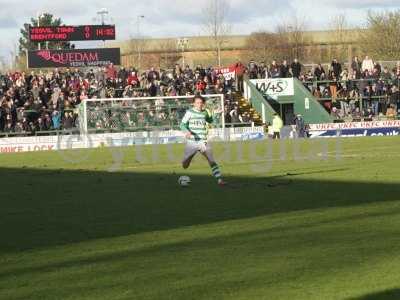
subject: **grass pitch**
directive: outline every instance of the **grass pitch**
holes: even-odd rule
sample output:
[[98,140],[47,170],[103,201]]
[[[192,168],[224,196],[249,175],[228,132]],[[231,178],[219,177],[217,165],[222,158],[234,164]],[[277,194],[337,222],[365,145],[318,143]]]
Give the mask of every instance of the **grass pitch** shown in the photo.
[[[199,157],[188,171],[182,171],[178,162],[183,150],[183,145],[13,154],[0,155],[0,299],[265,299],[348,299],[359,300],[382,299],[400,299],[400,141],[398,137],[369,138],[308,141],[262,142],[239,144],[232,143],[218,144],[214,147],[230,186],[222,188],[217,186],[206,163]],[[179,175],[189,175],[194,183],[188,188],[182,188],[176,183]]]

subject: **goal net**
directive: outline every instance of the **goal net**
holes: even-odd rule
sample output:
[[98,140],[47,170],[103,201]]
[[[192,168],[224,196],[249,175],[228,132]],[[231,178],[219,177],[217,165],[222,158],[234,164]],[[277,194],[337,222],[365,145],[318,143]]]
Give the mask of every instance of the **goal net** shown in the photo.
[[[187,109],[191,107],[194,96],[154,97],[126,98],[90,99],[85,100],[80,106],[79,111],[79,121],[81,134],[116,132],[154,131],[167,130],[178,130],[181,121]],[[202,95],[206,100],[206,107],[214,115],[214,121],[211,127],[216,128],[225,128],[224,114],[213,112],[221,111],[224,105],[224,96],[219,94],[217,95]]]

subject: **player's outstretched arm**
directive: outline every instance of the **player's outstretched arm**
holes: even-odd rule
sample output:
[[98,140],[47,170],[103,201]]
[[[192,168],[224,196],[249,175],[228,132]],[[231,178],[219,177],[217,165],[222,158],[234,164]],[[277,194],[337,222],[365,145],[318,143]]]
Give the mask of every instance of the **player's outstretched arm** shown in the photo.
[[180,128],[181,130],[184,134],[186,138],[190,138],[190,137],[192,134],[189,128],[189,122],[190,116],[188,112],[187,111],[183,118],[180,124]]
[[205,120],[207,123],[212,124],[214,120],[213,117],[212,113],[207,109],[206,108],[206,112],[207,114]]

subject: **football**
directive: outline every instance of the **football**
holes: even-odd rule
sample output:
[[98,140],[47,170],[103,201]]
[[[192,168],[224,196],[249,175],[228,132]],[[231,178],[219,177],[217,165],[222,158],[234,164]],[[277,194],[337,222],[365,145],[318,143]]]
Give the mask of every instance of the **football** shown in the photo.
[[189,176],[181,176],[180,178],[179,176],[178,182],[180,186],[185,187],[189,186],[191,182],[191,180]]

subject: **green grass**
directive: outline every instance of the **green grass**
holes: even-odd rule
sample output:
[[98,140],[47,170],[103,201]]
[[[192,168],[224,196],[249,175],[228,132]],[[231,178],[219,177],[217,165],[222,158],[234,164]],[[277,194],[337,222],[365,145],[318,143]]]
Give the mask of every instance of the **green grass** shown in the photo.
[[[157,151],[145,146],[142,156],[137,148],[104,149],[0,155],[0,299],[269,299],[351,299],[355,300],[400,299],[400,146],[398,137],[334,140],[302,141],[295,160],[293,154],[294,142],[285,142],[286,156],[281,153],[279,143],[272,143],[272,156],[266,160],[264,143],[256,143],[256,154],[250,144],[216,144],[215,149],[230,185],[223,189],[216,185],[205,162],[199,157],[188,171],[182,172],[178,162],[168,162],[168,149],[172,149],[177,161],[182,153],[182,145],[160,146]],[[193,182],[190,188],[180,188],[176,182],[179,175],[190,175]],[[326,157],[320,154],[325,144],[328,152]],[[151,157],[158,158],[158,163],[151,163]],[[313,160],[310,153],[320,153]]]

